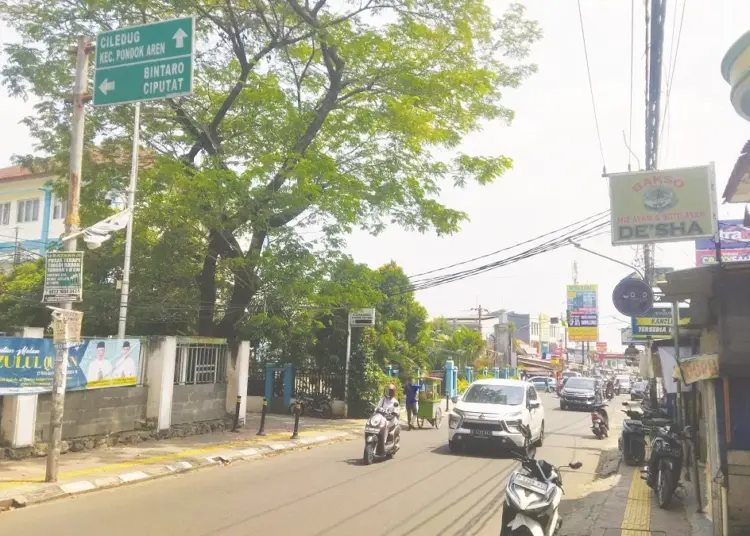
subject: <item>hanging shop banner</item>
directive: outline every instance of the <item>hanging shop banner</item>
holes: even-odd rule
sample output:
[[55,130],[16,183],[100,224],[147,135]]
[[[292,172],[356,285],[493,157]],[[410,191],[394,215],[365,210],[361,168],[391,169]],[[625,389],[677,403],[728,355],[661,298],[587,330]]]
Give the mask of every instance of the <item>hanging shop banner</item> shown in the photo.
[[596,345],[596,351],[599,353],[606,353],[607,351],[607,342],[597,342]]
[[[718,222],[722,262],[726,263],[731,262],[746,261],[750,260],[750,227],[744,227],[743,220],[722,220]],[[713,239],[704,239],[695,241],[696,257],[696,267],[716,264],[716,247]]]
[[[137,385],[140,366],[140,339],[106,339],[104,340],[89,340],[71,344],[68,349],[67,391],[101,388]],[[55,343],[49,339],[8,337],[0,337],[0,395],[44,393],[51,391],[56,353]]]
[[[631,327],[632,333],[631,338],[634,340],[644,340],[650,337],[654,340],[671,338],[673,320],[671,307],[663,307],[659,308],[653,308],[644,314],[631,319]],[[687,315],[689,314],[689,307],[680,307],[680,325],[684,325],[689,324],[690,319]]]
[[570,321],[568,327],[568,340],[574,342],[597,342],[598,338],[598,318],[597,285],[567,285],[567,308],[569,313]]
[[609,177],[611,214],[612,245],[642,244],[654,242],[674,242],[690,240],[709,239],[715,236],[717,229],[714,165],[696,167],[616,174]]

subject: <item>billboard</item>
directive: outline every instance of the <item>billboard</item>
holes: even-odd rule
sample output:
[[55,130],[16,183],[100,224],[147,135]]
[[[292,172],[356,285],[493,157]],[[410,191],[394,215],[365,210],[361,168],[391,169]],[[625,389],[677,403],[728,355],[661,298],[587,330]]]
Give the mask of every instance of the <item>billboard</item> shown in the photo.
[[567,285],[567,308],[570,314],[570,321],[568,327],[568,340],[572,342],[597,342],[598,338],[598,315],[597,292],[597,285]]
[[[634,340],[644,340],[650,337],[652,339],[669,339],[672,335],[672,311],[671,307],[656,307],[651,309],[643,315],[631,318],[631,327],[632,333],[631,338]],[[689,323],[689,307],[680,307],[680,324],[684,325]]]
[[654,242],[672,242],[712,238],[716,231],[716,206],[715,179],[713,165],[666,170],[643,171],[617,174],[609,176],[611,215],[612,245],[642,244]]
[[[66,388],[71,391],[89,389],[136,385],[140,368],[140,339],[104,339],[83,341],[69,345],[67,380]],[[51,392],[56,351],[55,343],[49,339],[9,337],[0,337],[0,395],[27,394]]]
[[[723,220],[718,222],[721,250],[721,256],[724,263],[750,260],[750,227],[744,227],[743,220]],[[703,239],[695,241],[696,257],[696,267],[716,264],[716,249],[714,239]]]

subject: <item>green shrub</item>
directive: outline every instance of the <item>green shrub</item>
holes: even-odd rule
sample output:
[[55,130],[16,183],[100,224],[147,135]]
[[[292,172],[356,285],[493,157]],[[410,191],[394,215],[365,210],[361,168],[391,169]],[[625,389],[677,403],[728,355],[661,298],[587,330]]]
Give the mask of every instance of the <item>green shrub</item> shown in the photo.
[[458,380],[458,382],[457,389],[459,393],[461,393],[465,392],[468,388],[470,384],[469,383],[465,378],[461,377]]

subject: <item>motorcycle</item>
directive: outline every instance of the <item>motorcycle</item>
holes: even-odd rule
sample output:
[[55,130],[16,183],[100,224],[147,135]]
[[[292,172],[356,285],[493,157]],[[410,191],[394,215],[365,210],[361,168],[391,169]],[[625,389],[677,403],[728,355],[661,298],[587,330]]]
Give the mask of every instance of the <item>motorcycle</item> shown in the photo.
[[[333,417],[332,400],[328,395],[322,394],[318,394],[298,393],[295,397],[296,401],[300,406],[301,411],[300,415],[305,416],[318,416],[325,419],[329,419]],[[295,404],[293,402],[289,411],[293,413]]]
[[623,421],[621,435],[618,441],[618,446],[624,460],[627,465],[639,465],[645,460],[646,446],[646,434],[642,422],[643,414],[635,410],[630,409],[622,411],[630,418]]
[[[563,522],[557,510],[564,494],[560,469],[543,460],[534,460],[534,451],[528,455],[524,450],[513,452],[515,460],[521,462],[521,468],[512,473],[506,486],[505,499],[500,536],[553,536],[559,532]],[[520,429],[528,443],[532,440],[529,426],[521,425]],[[580,461],[567,465],[572,469],[576,470],[583,466]]]
[[608,386],[605,390],[605,396],[607,400],[612,400],[614,397],[614,390],[612,387]]
[[365,426],[365,445],[363,457],[363,461],[365,465],[371,465],[376,458],[392,458],[400,448],[400,412],[398,402],[395,402],[393,408],[386,409],[379,407],[375,408],[373,415],[369,418]]
[[592,426],[591,430],[598,439],[602,439],[608,436],[609,424],[608,415],[604,407],[600,406],[592,410],[590,416],[591,416]]
[[651,454],[648,464],[641,472],[641,476],[655,492],[659,506],[663,509],[668,507],[679,483],[682,468],[683,452],[682,440],[689,434],[689,426],[683,434],[676,425],[672,424],[658,430],[651,442]]

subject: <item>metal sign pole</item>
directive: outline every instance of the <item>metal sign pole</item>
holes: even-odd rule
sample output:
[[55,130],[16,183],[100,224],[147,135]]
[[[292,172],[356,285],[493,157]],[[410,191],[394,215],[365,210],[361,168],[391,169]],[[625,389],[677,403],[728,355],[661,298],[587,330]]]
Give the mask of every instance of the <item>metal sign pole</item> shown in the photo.
[[118,338],[121,339],[125,338],[129,295],[131,259],[133,234],[135,193],[137,184],[139,149],[140,113],[140,103],[136,102],[134,110],[134,125],[132,151],[131,170],[128,194],[128,208],[130,208],[130,214],[127,225],[121,296],[118,327]]
[[349,378],[349,370],[351,351],[352,325],[351,327],[351,315],[349,315],[348,320],[347,349],[346,347],[345,375],[344,378],[344,400],[345,402],[344,417],[348,419],[349,388],[348,384]]

